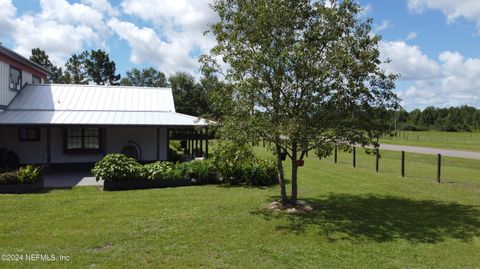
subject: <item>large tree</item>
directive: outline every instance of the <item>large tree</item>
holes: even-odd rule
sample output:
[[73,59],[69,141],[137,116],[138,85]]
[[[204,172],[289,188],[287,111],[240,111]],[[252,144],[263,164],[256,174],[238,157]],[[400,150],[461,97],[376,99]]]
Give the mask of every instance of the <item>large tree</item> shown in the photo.
[[79,84],[85,84],[88,82],[87,77],[87,72],[85,62],[89,54],[85,51],[79,54],[73,54],[67,61],[65,65],[65,70],[64,75],[65,79],[68,83]]
[[[225,106],[222,124],[228,130],[223,133],[233,139],[264,139],[273,143],[273,150],[276,155],[281,197],[283,203],[297,204],[297,184],[298,160],[302,160],[310,149],[320,156],[328,156],[334,144],[344,149],[356,144],[364,146],[371,144],[378,146],[377,140],[381,134],[388,132],[388,124],[373,116],[383,109],[396,109],[399,100],[393,92],[396,75],[387,74],[382,70],[378,47],[379,37],[371,32],[371,19],[362,20],[360,5],[350,0],[332,1],[327,5],[322,1],[298,0],[216,0],[211,7],[218,13],[219,21],[211,26],[211,31],[218,42],[209,54],[202,57],[204,72],[221,71],[221,65],[215,59],[223,59],[228,65],[224,78],[231,86],[218,89],[211,101]],[[291,196],[287,197],[282,160],[283,153],[291,159]]]
[[120,82],[121,85],[129,86],[152,87],[167,87],[167,80],[165,75],[163,72],[159,71],[152,67],[148,68],[145,68],[141,70],[134,68],[126,72],[126,77],[122,78]]
[[88,80],[98,85],[118,85],[121,76],[119,74],[115,74],[116,72],[116,66],[115,62],[110,60],[109,56],[106,52],[99,49],[100,50],[93,50],[89,52],[83,52],[86,53],[84,63]]
[[187,73],[183,72],[178,72],[169,77],[169,81],[172,88],[175,103],[176,111],[182,113],[195,116],[202,116],[206,114],[210,111],[208,103],[208,93],[207,89],[202,87],[207,85],[207,81],[202,79],[202,84],[197,83],[196,79],[191,75]]
[[47,82],[52,83],[63,83],[63,75],[62,68],[60,68],[52,64],[48,56],[45,51],[39,48],[35,48],[31,50],[31,53],[30,60],[36,63],[50,71],[50,73],[47,77]]

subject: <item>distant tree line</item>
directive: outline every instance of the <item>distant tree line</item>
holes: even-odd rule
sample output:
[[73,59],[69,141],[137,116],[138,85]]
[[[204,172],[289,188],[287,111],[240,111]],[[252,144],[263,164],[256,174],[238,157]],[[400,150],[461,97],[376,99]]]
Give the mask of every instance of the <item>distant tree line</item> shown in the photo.
[[[430,106],[424,109],[425,110],[416,109],[410,112],[403,110],[397,111],[396,114],[397,129],[402,130],[410,130],[417,131],[428,130],[453,131],[467,131],[480,130],[480,110],[470,106],[465,106],[445,108],[438,108]],[[395,123],[395,112],[388,112],[390,116],[392,127]]]
[[141,69],[134,68],[127,71],[125,77],[121,78],[120,74],[116,74],[116,64],[105,51],[97,50],[85,51],[79,54],[74,54],[68,59],[63,68],[53,65],[45,51],[38,48],[34,48],[29,59],[35,62],[51,71],[51,74],[47,78],[47,82],[51,83],[66,84],[95,84],[99,85],[151,87],[172,87],[176,110],[177,112],[195,116],[201,116],[210,118],[215,116],[208,102],[209,96],[212,91],[224,84],[216,76],[205,74],[198,80],[193,76],[184,72],[177,72],[168,77],[162,72],[152,67]]

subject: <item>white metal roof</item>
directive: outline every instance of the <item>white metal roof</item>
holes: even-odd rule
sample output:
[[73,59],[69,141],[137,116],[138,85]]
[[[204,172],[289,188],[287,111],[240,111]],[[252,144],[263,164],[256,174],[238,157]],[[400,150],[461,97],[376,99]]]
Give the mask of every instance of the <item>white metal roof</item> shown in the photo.
[[33,125],[37,124],[70,125],[115,125],[190,126],[207,125],[205,120],[175,112],[173,96],[170,88],[156,88],[113,86],[73,85],[45,85],[27,85],[14,99],[4,112],[0,112],[0,124],[12,124]]
[[152,111],[175,112],[173,96],[172,92],[170,88],[158,88],[136,87],[84,85],[55,84],[41,84],[37,85],[30,85],[24,88],[8,107],[11,110],[58,110],[81,111]]

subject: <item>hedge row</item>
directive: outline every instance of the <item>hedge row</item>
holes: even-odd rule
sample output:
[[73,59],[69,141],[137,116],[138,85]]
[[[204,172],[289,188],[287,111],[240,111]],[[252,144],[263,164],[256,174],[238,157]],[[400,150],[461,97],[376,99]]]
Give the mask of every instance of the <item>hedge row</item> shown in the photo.
[[137,162],[137,161],[122,154],[109,154],[100,161],[96,163],[92,171],[97,180],[113,181],[152,180],[190,180],[196,184],[204,184],[227,183],[235,185],[241,184],[262,186],[267,185],[272,185],[278,182],[276,175],[276,167],[274,161],[253,158],[249,161],[243,162],[228,170],[224,169],[225,165],[220,163],[207,160],[199,160],[182,163],[176,163],[160,161],[143,165]]

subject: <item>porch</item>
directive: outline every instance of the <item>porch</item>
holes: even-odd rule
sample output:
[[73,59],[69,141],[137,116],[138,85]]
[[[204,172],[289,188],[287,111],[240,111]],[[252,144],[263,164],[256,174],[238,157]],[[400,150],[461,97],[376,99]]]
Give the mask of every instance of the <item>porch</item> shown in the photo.
[[114,126],[80,125],[45,126],[31,125],[0,125],[0,168],[15,166],[15,159],[17,164],[33,164],[51,166],[58,166],[80,164],[90,164],[91,166],[109,153],[122,153],[141,162],[151,162],[159,160],[170,160],[170,142],[178,139],[181,146],[179,154],[183,155],[186,160],[198,157],[208,158],[209,150],[209,139],[211,135],[204,129],[182,126]]

